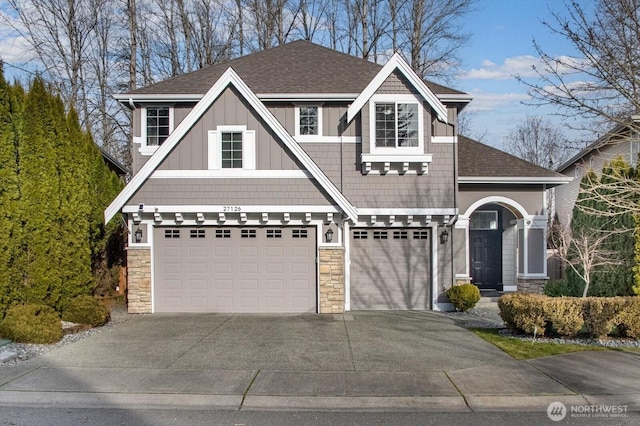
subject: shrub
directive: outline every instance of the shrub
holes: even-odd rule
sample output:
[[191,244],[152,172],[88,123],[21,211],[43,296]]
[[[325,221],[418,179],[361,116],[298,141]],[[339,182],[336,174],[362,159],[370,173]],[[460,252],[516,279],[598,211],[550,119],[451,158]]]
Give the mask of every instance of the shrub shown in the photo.
[[543,304],[543,308],[546,318],[551,324],[553,329],[561,336],[574,337],[580,332],[584,324],[583,314],[582,299],[576,298],[556,297],[544,300]]
[[582,296],[582,290],[572,282],[565,279],[561,279],[547,282],[544,287],[544,294],[550,297],[575,296],[573,297]]
[[63,335],[62,325],[58,313],[49,306],[41,305],[17,305],[8,310],[4,319],[0,324],[0,335],[16,342],[25,343],[49,344],[59,341]]
[[602,297],[589,297],[583,299],[583,315],[585,324],[589,332],[596,337],[606,336],[612,330],[615,325],[615,320],[618,313],[621,309],[624,299],[617,297],[608,298]]
[[624,300],[623,305],[618,314],[614,322],[618,325],[618,330],[623,336],[636,339],[640,338],[640,297],[626,297]]
[[545,333],[547,320],[544,312],[543,303],[548,297],[536,294],[513,293],[511,294],[503,295],[498,302],[501,317],[509,329],[516,332],[541,335]]
[[78,296],[71,300],[65,311],[63,312],[62,319],[66,321],[82,324],[87,324],[95,327],[103,325],[109,320],[110,316],[109,309],[97,299],[91,296],[82,295],[84,296]]
[[464,312],[474,307],[481,297],[478,287],[472,284],[463,284],[461,285],[457,285],[452,287],[447,290],[447,296],[456,309]]

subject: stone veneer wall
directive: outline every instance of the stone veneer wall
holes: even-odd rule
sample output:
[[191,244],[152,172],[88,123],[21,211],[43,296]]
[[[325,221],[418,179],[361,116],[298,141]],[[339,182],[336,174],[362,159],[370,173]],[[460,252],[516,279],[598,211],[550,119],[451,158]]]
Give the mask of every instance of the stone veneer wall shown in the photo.
[[151,292],[151,250],[147,247],[127,247],[127,254],[128,284],[128,293],[127,300],[128,312],[133,314],[148,313],[152,313]]
[[518,285],[517,283],[518,292],[527,293],[543,294],[544,287],[547,281],[543,279],[526,279],[518,278]]
[[344,248],[319,248],[319,280],[320,294],[319,307],[320,313],[344,313]]

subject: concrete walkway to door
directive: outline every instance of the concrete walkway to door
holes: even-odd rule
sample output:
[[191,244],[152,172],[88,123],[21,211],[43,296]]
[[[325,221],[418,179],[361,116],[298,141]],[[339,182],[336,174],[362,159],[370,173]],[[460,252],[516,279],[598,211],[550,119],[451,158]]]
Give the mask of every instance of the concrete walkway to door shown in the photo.
[[[434,312],[356,312],[343,315],[285,315],[161,314],[132,316],[126,321],[80,341],[54,350],[38,358],[10,367],[0,367],[0,405],[56,404],[68,407],[170,407],[248,409],[345,409],[460,411],[485,410],[545,410],[549,403],[557,401],[575,405],[584,405],[612,399],[616,392],[587,395],[576,390],[576,379],[569,384],[554,376],[553,361],[542,364],[546,372],[530,363],[515,360],[444,316]],[[640,407],[639,373],[632,373],[621,378],[628,384],[617,403]],[[632,355],[616,353],[618,363],[638,361]],[[619,388],[620,383],[612,383],[611,388]]]

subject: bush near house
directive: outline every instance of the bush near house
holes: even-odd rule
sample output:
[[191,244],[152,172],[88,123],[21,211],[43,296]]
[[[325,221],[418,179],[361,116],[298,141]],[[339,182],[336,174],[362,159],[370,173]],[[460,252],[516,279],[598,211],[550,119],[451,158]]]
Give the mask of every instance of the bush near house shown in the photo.
[[94,327],[103,325],[107,323],[110,317],[110,311],[104,304],[94,297],[85,295],[84,295],[73,298],[62,315],[62,320],[80,324],[87,324]]
[[19,305],[11,307],[7,312],[5,318],[0,323],[0,336],[11,340],[15,342],[25,343],[46,344],[54,343],[60,340],[63,335],[62,325],[58,313],[51,307],[43,305],[30,304],[32,305]]
[[595,297],[579,298],[567,297],[555,298],[534,294],[515,293],[502,296],[499,300],[500,315],[508,328],[514,332],[528,334],[555,334],[565,337],[572,337],[582,332],[595,337],[602,337],[615,332],[625,337],[640,338],[640,297],[635,296],[621,297]]
[[466,311],[474,307],[481,297],[478,287],[472,284],[463,284],[454,286],[448,289],[446,293],[449,300],[458,311]]

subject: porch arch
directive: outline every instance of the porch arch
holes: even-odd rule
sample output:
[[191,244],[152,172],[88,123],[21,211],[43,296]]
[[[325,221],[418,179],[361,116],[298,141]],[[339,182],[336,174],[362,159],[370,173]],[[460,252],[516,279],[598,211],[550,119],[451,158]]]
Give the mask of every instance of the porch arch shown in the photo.
[[486,204],[497,204],[509,210],[519,219],[523,219],[529,216],[526,210],[522,205],[515,201],[509,198],[502,196],[488,196],[490,197],[485,197],[472,203],[468,209],[467,209],[462,217],[469,218],[473,212],[482,206]]

